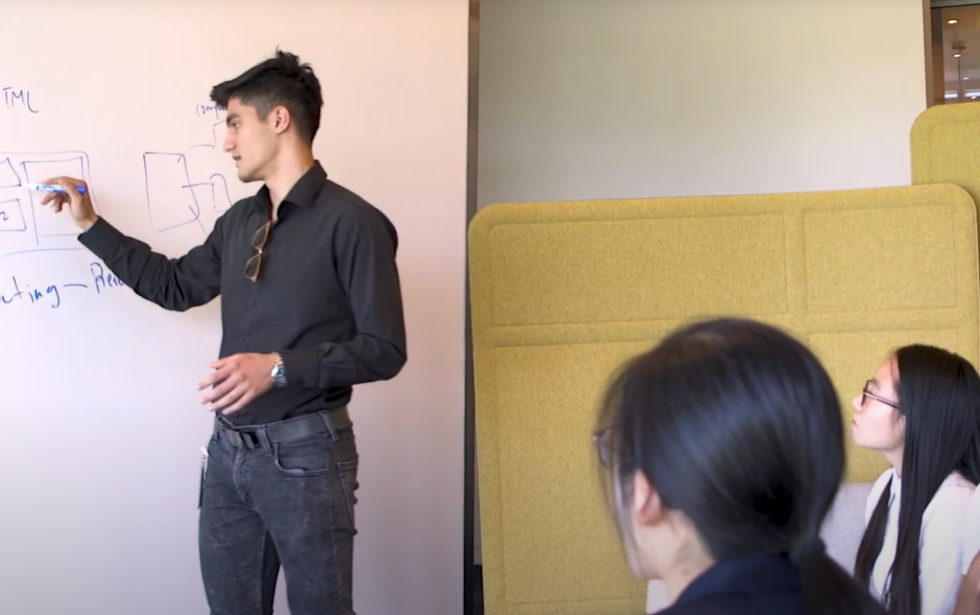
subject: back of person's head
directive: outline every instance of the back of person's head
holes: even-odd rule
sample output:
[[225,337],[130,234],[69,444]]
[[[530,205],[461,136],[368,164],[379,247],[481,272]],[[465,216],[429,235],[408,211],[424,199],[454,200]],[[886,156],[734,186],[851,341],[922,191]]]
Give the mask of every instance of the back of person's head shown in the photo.
[[[608,390],[596,435],[601,460],[611,478],[610,492],[634,571],[647,579],[665,578],[674,569],[690,564],[682,560],[701,548],[712,562],[761,554],[787,557],[799,567],[805,610],[809,615],[846,613],[860,615],[884,612],[875,599],[826,554],[818,534],[844,477],[845,453],[841,407],[831,379],[815,356],[801,343],[775,327],[745,319],[715,319],[681,328],[664,339],[656,348],[632,360]],[[682,524],[693,537],[684,544],[672,542]]]
[[214,86],[211,92],[211,100],[226,108],[232,98],[237,99],[244,104],[255,107],[258,116],[264,119],[273,108],[281,106],[288,110],[298,134],[307,145],[311,144],[319,129],[323,102],[321,84],[309,64],[300,62],[299,58],[294,54],[276,49],[275,56],[264,61],[247,70],[239,76]]
[[[896,553],[887,590],[883,598],[889,612],[898,615],[928,615],[921,613],[920,544],[923,513],[948,475],[958,472],[975,485],[980,477],[980,376],[972,365],[959,355],[937,347],[917,344],[899,348],[879,369],[875,378],[855,400],[855,442],[859,445],[880,450],[893,459],[900,457],[901,490]],[[855,562],[855,575],[864,585],[869,583],[884,541],[892,485],[891,481],[883,491],[866,528]]]

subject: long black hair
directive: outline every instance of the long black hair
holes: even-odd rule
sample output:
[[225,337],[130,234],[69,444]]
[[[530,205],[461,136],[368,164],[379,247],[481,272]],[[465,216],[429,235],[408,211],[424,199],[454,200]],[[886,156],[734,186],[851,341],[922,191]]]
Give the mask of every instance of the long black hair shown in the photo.
[[657,491],[664,507],[681,511],[690,519],[714,561],[762,553],[789,554],[799,567],[805,608],[808,615],[881,615],[882,606],[820,547],[819,531],[842,483],[846,457],[840,401],[830,378],[816,357],[800,342],[775,327],[752,320],[727,318],[696,323],[675,331],[652,350],[632,360],[608,389],[597,432],[603,459],[621,495],[612,501],[620,511],[628,510],[633,474],[641,471]]
[[[891,615],[921,615],[920,558],[919,546],[923,513],[942,484],[954,470],[976,485],[980,477],[980,376],[970,363],[958,355],[943,349],[925,345],[910,345],[898,349],[894,354],[898,369],[898,377],[895,386],[899,411],[906,421],[903,458],[900,473],[903,484],[899,506],[896,554],[891,570],[890,582],[882,599]],[[868,586],[883,543],[887,524],[891,486],[889,482],[876,505],[862,539],[855,561],[855,577]]]

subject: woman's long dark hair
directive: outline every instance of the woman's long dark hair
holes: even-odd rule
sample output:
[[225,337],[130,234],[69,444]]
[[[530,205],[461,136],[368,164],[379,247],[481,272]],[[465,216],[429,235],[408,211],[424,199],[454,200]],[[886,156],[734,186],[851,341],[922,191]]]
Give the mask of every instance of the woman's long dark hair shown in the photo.
[[[891,615],[921,615],[920,558],[919,546],[923,513],[942,483],[955,470],[976,485],[980,477],[980,376],[970,363],[954,353],[928,345],[910,345],[898,349],[894,354],[899,371],[895,389],[906,429],[901,471],[902,485],[899,508],[896,556],[892,565],[890,579],[883,601]],[[884,541],[892,485],[890,480],[871,515],[856,557],[854,576],[867,587]]]
[[841,485],[846,462],[841,404],[828,374],[806,346],[775,327],[745,319],[718,319],[687,326],[666,337],[656,348],[630,362],[608,391],[598,427],[606,446],[600,447],[622,496],[613,502],[620,511],[629,510],[633,474],[641,471],[656,489],[664,506],[684,513],[689,518],[715,561],[761,553],[792,554],[800,569],[804,603],[807,615],[883,615],[883,607],[821,548],[807,549],[808,545],[819,545],[819,531]]

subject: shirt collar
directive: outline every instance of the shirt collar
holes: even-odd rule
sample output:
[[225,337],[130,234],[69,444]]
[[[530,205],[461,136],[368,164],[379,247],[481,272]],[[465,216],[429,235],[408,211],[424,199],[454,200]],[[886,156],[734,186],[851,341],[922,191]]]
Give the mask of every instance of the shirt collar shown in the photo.
[[901,494],[901,479],[896,472],[893,472],[890,489],[889,502],[890,507],[896,500],[900,500]]
[[[303,207],[312,205],[320,191],[327,181],[327,174],[319,161],[314,161],[313,166],[297,180],[283,200]],[[260,205],[267,208],[271,205],[268,185],[263,185],[256,195]]]
[[717,562],[693,581],[678,597],[676,604],[694,601],[714,594],[741,593],[792,593],[801,591],[799,570],[784,554],[757,554],[729,559]]

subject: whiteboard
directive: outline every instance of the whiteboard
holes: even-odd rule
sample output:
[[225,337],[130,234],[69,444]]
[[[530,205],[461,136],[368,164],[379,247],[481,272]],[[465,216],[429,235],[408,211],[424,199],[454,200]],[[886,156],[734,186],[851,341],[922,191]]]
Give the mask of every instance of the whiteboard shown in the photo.
[[[219,301],[183,314],[169,313],[137,297],[80,245],[70,219],[41,208],[23,184],[65,173],[88,180],[94,204],[110,223],[172,257],[200,243],[223,210],[260,187],[238,183],[231,160],[221,151],[224,112],[207,100],[211,87],[271,55],[278,44],[311,63],[322,80],[326,105],[314,151],[333,179],[359,193],[384,211],[399,228],[410,362],[396,380],[356,388],[351,409],[362,457],[355,559],[355,607],[360,615],[388,612],[460,613],[462,596],[463,282],[464,278],[467,3],[463,0],[380,2],[278,0],[267,4],[218,1],[125,7],[118,3],[5,3],[0,27],[0,188],[0,417],[0,494],[0,591],[6,612],[22,615],[194,615],[207,613],[197,554],[197,503],[201,448],[210,436],[211,420],[194,387],[217,354],[220,338]],[[287,613],[284,588],[280,584],[276,613]]]

